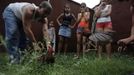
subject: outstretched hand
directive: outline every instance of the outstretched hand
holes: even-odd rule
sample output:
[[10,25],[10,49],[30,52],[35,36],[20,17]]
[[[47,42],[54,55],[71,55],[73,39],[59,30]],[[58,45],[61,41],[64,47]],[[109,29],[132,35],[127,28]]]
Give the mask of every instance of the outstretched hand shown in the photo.
[[124,38],[126,39],[122,39],[117,42],[119,44],[121,42],[125,44],[128,44],[130,42],[129,39],[130,38]]
[[47,45],[47,48],[48,54],[50,57],[53,56],[53,51],[54,53],[52,46],[51,45]]

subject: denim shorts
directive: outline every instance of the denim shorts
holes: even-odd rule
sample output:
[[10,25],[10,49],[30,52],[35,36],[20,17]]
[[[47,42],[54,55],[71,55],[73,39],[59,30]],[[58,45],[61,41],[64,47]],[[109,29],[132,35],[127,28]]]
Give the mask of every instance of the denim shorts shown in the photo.
[[59,31],[58,35],[69,38],[71,37],[71,28],[67,26],[61,25],[59,29]]

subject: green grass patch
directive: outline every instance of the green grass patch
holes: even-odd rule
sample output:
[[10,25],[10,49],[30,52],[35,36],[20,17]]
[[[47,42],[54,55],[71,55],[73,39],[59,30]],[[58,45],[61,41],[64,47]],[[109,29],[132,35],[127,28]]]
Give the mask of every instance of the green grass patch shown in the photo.
[[10,65],[8,62],[8,58],[6,54],[0,54],[0,75],[129,75],[129,74],[134,72],[134,58],[129,56],[121,55],[117,54],[113,54],[112,58],[109,60],[104,56],[100,59],[96,57],[95,53],[91,52],[91,53],[86,54],[84,58],[83,59],[82,55],[80,59],[73,59],[73,53],[69,53],[65,56],[63,55],[56,55],[56,62],[53,64],[42,64],[31,58],[32,57],[36,55],[32,54],[30,57],[30,54],[28,59],[27,57],[27,60],[21,64],[17,65]]

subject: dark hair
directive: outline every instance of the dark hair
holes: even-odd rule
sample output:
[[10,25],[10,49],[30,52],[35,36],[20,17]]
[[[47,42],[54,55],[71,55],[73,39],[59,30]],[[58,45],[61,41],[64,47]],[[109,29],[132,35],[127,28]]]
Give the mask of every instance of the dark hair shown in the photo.
[[81,5],[82,6],[86,7],[86,3],[82,2]]
[[39,8],[46,8],[47,10],[47,11],[51,12],[52,11],[52,7],[50,3],[48,1],[44,1],[40,3]]
[[47,1],[42,1],[39,6],[41,8],[52,8],[51,4]]

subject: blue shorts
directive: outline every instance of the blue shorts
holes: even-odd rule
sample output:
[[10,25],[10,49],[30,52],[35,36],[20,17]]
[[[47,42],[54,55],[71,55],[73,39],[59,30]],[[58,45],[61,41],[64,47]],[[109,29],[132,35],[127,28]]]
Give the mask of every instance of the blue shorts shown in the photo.
[[83,35],[88,37],[91,33],[89,29],[88,30],[82,27],[78,27],[77,29],[77,33],[79,33]]
[[71,37],[71,28],[67,26],[61,25],[59,29],[59,31],[58,35],[69,38]]
[[80,27],[77,28],[77,33],[83,33],[84,28]]

